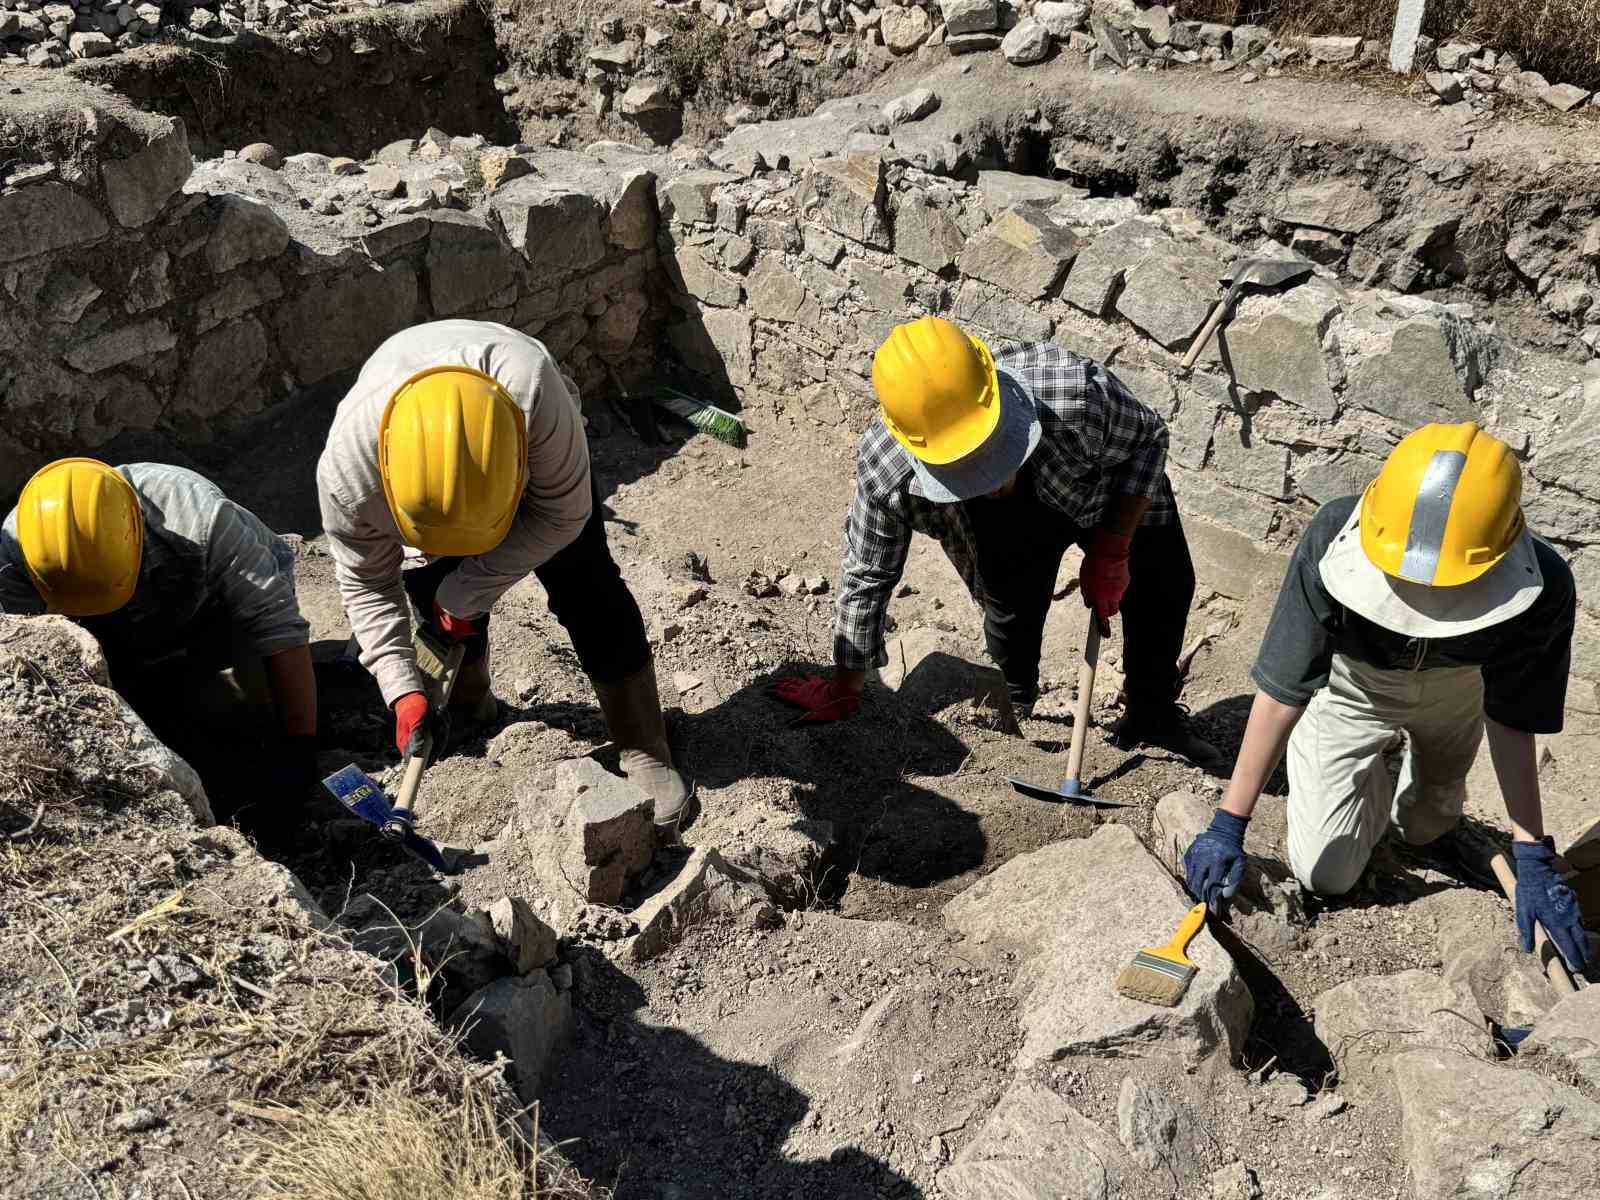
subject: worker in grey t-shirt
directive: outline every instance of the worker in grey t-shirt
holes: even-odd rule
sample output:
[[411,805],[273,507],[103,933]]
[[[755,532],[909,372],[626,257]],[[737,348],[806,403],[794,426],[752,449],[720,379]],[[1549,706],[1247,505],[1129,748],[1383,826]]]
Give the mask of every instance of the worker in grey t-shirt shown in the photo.
[[[317,693],[309,646],[309,625],[298,609],[291,548],[253,514],[228,499],[215,485],[192,471],[171,465],[139,463],[116,467],[88,458],[68,458],[45,466],[29,480],[0,532],[0,612],[22,615],[63,613],[97,637],[105,653],[114,684],[125,690],[179,657],[203,674],[231,667],[246,699],[267,704],[277,713],[272,779],[263,781],[271,810],[260,816],[283,829],[293,828],[316,778]],[[173,700],[196,707],[180,688]]]
[[[1424,426],[1401,441],[1364,495],[1331,501],[1312,521],[1293,557],[1253,671],[1257,692],[1232,778],[1210,828],[1190,845],[1184,861],[1190,891],[1217,908],[1243,879],[1243,833],[1266,781],[1287,752],[1289,858],[1301,886],[1320,895],[1340,895],[1355,887],[1377,843],[1391,826],[1411,845],[1426,845],[1455,827],[1462,815],[1467,775],[1486,733],[1513,834],[1517,918],[1524,950],[1531,950],[1534,924],[1541,925],[1575,971],[1588,961],[1587,944],[1575,895],[1556,873],[1554,845],[1544,832],[1534,735],[1562,729],[1575,611],[1574,579],[1559,553],[1527,531],[1520,505],[1521,467],[1506,445],[1469,423]],[[1392,780],[1384,758],[1404,742],[1398,782]]]

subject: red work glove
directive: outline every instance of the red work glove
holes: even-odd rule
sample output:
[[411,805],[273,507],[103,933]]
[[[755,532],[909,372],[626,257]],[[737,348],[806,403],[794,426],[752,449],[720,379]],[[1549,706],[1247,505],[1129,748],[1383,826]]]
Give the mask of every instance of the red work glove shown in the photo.
[[819,675],[790,676],[778,682],[775,691],[776,697],[785,703],[805,710],[799,721],[803,723],[822,723],[840,720],[853,715],[861,706],[862,698],[859,694]]
[[461,642],[469,640],[480,632],[474,619],[456,616],[446,611],[435,601],[433,605],[433,614],[435,622],[451,642]]
[[1102,635],[1110,634],[1109,618],[1117,614],[1130,581],[1129,554],[1132,536],[1102,529],[1095,532],[1086,551],[1080,570],[1080,587],[1086,606],[1093,609],[1099,621]]
[[420,751],[422,740],[429,731],[430,706],[424,693],[417,690],[403,694],[392,705],[395,716],[395,742],[401,754],[409,757]]

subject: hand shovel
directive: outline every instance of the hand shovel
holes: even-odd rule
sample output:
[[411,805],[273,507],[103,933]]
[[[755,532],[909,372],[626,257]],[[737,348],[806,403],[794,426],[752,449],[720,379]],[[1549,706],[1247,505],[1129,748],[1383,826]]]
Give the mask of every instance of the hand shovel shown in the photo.
[[[448,874],[449,868],[439,845],[416,832],[414,825],[414,807],[422,776],[434,750],[430,735],[416,754],[408,757],[394,804],[389,803],[380,785],[353,763],[323,779],[323,786],[354,815],[378,827],[380,833],[435,870]],[[466,647],[457,643],[441,656],[436,646],[427,648],[443,661],[434,708],[439,711],[448,706]]]
[[1073,723],[1065,780],[1056,788],[1040,786],[1016,777],[1008,777],[1008,781],[1017,792],[1028,797],[1052,803],[1079,803],[1105,808],[1128,807],[1131,802],[1092,796],[1084,791],[1080,776],[1088,728],[1090,724],[1094,682],[1101,636],[1096,615],[1091,609],[1083,661],[1080,668]]
[[1182,362],[1180,369],[1186,372],[1190,370],[1246,286],[1277,287],[1302,279],[1310,275],[1315,267],[1306,260],[1258,258],[1241,261],[1223,281],[1231,283],[1231,287],[1215,307]]

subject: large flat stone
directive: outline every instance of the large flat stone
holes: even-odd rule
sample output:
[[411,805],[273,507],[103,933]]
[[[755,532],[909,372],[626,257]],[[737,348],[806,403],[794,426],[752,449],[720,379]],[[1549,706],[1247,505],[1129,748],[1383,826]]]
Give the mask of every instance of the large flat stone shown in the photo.
[[75,344],[63,356],[66,362],[76,370],[91,374],[141,358],[171,349],[177,340],[169,325],[162,320],[147,320],[102,333]]
[[717,269],[706,255],[704,247],[684,245],[679,247],[671,258],[663,260],[670,280],[679,291],[707,304],[724,308],[738,305],[742,292],[740,280]]
[[1127,272],[1122,290],[1115,302],[1116,310],[1133,325],[1170,351],[1186,347],[1206,320],[1219,296],[1220,261],[1203,251],[1182,246],[1169,252],[1149,255]]
[[1019,204],[1009,208],[967,242],[957,263],[961,273],[988,281],[1023,299],[1039,299],[1051,291],[1077,255],[1080,241],[1075,233],[1052,220],[1039,204]]
[[878,154],[852,153],[842,158],[818,160],[804,176],[798,206],[805,217],[840,235],[867,246],[881,250],[891,250],[891,235],[886,213],[886,187],[883,160]]
[[939,0],[939,6],[948,33],[952,35],[988,32],[999,28],[999,13],[995,0]]
[[753,357],[752,323],[748,313],[727,309],[714,309],[701,312],[668,328],[669,341],[686,366],[714,380],[725,380],[734,387],[747,387],[752,381]]
[[476,1055],[489,1060],[498,1052],[510,1061],[512,1080],[520,1100],[527,1105],[537,1101],[556,1054],[572,1034],[573,1020],[570,993],[560,993],[542,970],[523,978],[509,977],[496,980],[466,998],[450,1015],[450,1026],[465,1031],[466,1044]]
[[214,223],[204,249],[205,262],[213,273],[221,274],[247,262],[279,256],[288,248],[289,231],[282,217],[268,205],[256,200],[232,194],[211,197],[209,208]]
[[1063,299],[1095,318],[1108,318],[1128,272],[1154,252],[1163,252],[1172,246],[1173,239],[1162,223],[1155,218],[1136,218],[1110,227],[1080,248],[1061,293]]
[[489,307],[489,300],[515,283],[515,271],[511,252],[496,232],[476,217],[463,213],[435,213],[425,261],[432,309],[435,316],[443,317]]
[[604,223],[608,210],[593,194],[547,182],[542,177],[530,176],[503,185],[493,193],[489,207],[513,247],[524,255],[532,269],[559,275],[579,271],[600,261],[606,254]]
[[0,196],[0,262],[9,262],[96,240],[109,232],[109,224],[91,202],[63,183],[41,183]]
[[989,335],[1016,341],[1042,341],[1049,338],[1053,325],[1050,317],[1008,296],[992,294],[983,283],[968,278],[960,283],[952,307],[952,316],[955,321]]
[[1327,362],[1323,347],[1328,326],[1339,311],[1338,293],[1328,282],[1314,280],[1280,295],[1246,297],[1238,306],[1232,319],[1218,332],[1225,354],[1225,363],[1239,387],[1247,391],[1274,395],[1322,418],[1331,420],[1337,413],[1337,401],[1329,379]]
[[174,399],[168,410],[168,421],[184,415],[205,420],[233,411],[243,414],[262,407],[258,392],[261,374],[268,360],[269,348],[265,331],[257,319],[249,318],[224,325],[196,340],[186,353],[183,373]]
[[1294,186],[1286,192],[1277,205],[1275,214],[1282,222],[1354,234],[1362,233],[1382,219],[1384,210],[1380,199],[1361,184],[1335,179]]
[[1520,1056],[1526,1059],[1551,1065],[1600,1089],[1600,986],[1590,986],[1575,994],[1564,997],[1539,1019],[1532,1035],[1521,1045]]
[[1436,944],[1447,982],[1467,988],[1477,1009],[1507,1027],[1537,1026],[1559,998],[1534,957],[1520,951],[1511,912],[1498,894],[1456,888],[1431,900],[1436,928]]
[[1394,1061],[1393,1074],[1401,1112],[1402,1147],[1416,1200],[1577,1200],[1592,1195],[1595,1179],[1600,1176],[1600,1106],[1574,1090],[1529,1072],[1492,1064],[1443,1049],[1404,1052]]
[[1461,334],[1461,322],[1454,318],[1423,317],[1369,333],[1358,343],[1355,329],[1342,333],[1342,349],[1349,360],[1346,399],[1411,429],[1430,422],[1455,422],[1476,419],[1467,384],[1471,377],[1470,364],[1462,362],[1460,337],[1446,335],[1446,321],[1452,335]]
[[637,169],[625,173],[615,181],[614,193],[609,199],[607,238],[613,246],[626,250],[641,250],[654,243],[658,225],[654,172],[646,169]]
[[984,207],[992,214],[998,214],[1015,205],[1025,203],[1040,203],[1049,206],[1068,200],[1088,198],[1088,192],[1067,182],[999,170],[978,171],[977,187]]
[[[953,899],[943,910],[946,926],[964,936],[961,952],[980,961],[1003,962],[1014,954],[1023,1040],[1018,1062],[1025,1066],[1076,1053],[1133,1055],[1170,1054],[1192,1063],[1219,1054],[1236,1059],[1251,1020],[1252,1000],[1227,953],[1203,930],[1188,951],[1200,969],[1177,1007],[1161,1009],[1117,994],[1112,983],[1139,948],[1165,944],[1192,903],[1126,826],[1106,825],[1089,838],[1057,843],[1015,858]],[[1105,879],[1116,879],[1116,889],[1106,889]]]
[[1035,1080],[1018,1079],[1001,1098],[975,1137],[937,1178],[942,1193],[960,1200],[1109,1200],[1120,1193],[1124,1177],[1138,1172],[1116,1141],[1051,1090]]
[[182,189],[193,169],[184,124],[180,119],[171,118],[166,130],[153,138],[144,148],[128,158],[104,162],[100,170],[108,205],[117,221],[125,227],[139,227],[153,220],[170,198]]
[[[1246,848],[1249,854],[1244,878],[1230,905],[1230,924],[1252,947],[1269,956],[1282,956],[1298,951],[1303,943],[1306,921],[1298,884],[1285,871],[1275,880],[1266,868],[1267,856],[1276,852],[1257,823],[1247,830]],[[1183,856],[1195,839],[1208,828],[1215,812],[1214,806],[1186,791],[1166,794],[1158,801],[1151,823],[1151,844],[1157,856],[1177,880],[1185,879]]]
[[921,191],[899,194],[894,224],[895,254],[936,273],[944,271],[956,262],[966,241],[966,235],[948,211],[931,203]]
[[293,299],[275,309],[274,321],[280,347],[298,383],[309,384],[360,364],[385,338],[416,321],[420,285],[415,271],[409,264],[397,263],[382,269],[365,270],[315,281]]
[[1469,990],[1425,970],[1409,970],[1393,975],[1349,979],[1315,998],[1315,1031],[1339,1067],[1341,1086],[1357,1097],[1374,1095],[1386,1082],[1390,1056],[1398,1050],[1416,1047],[1443,1049],[1458,1057],[1488,1057],[1494,1048]]
[[821,320],[821,308],[799,278],[775,257],[765,257],[746,279],[745,285],[751,310],[759,317],[784,323],[797,323],[812,327]]
[[740,176],[728,172],[709,170],[693,170],[659,181],[656,186],[656,193],[662,219],[683,226],[714,223],[716,216],[715,191],[723,185],[739,181]]

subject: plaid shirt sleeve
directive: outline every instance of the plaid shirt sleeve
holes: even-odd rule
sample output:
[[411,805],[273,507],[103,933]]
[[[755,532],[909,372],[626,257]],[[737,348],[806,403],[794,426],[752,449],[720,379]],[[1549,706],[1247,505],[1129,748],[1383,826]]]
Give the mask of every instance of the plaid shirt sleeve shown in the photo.
[[1169,436],[1167,426],[1157,413],[1134,397],[1118,377],[1095,362],[1087,370],[1085,433],[1100,441],[1096,458],[1106,465],[1114,492],[1155,499],[1163,495]]
[[883,644],[884,627],[893,588],[902,576],[913,534],[911,522],[896,502],[901,498],[895,490],[875,495],[892,458],[888,453],[872,454],[870,444],[864,447],[858,468],[857,487],[848,515],[840,592],[836,610],[834,653],[836,667],[846,670],[862,670],[883,665],[886,660]]

